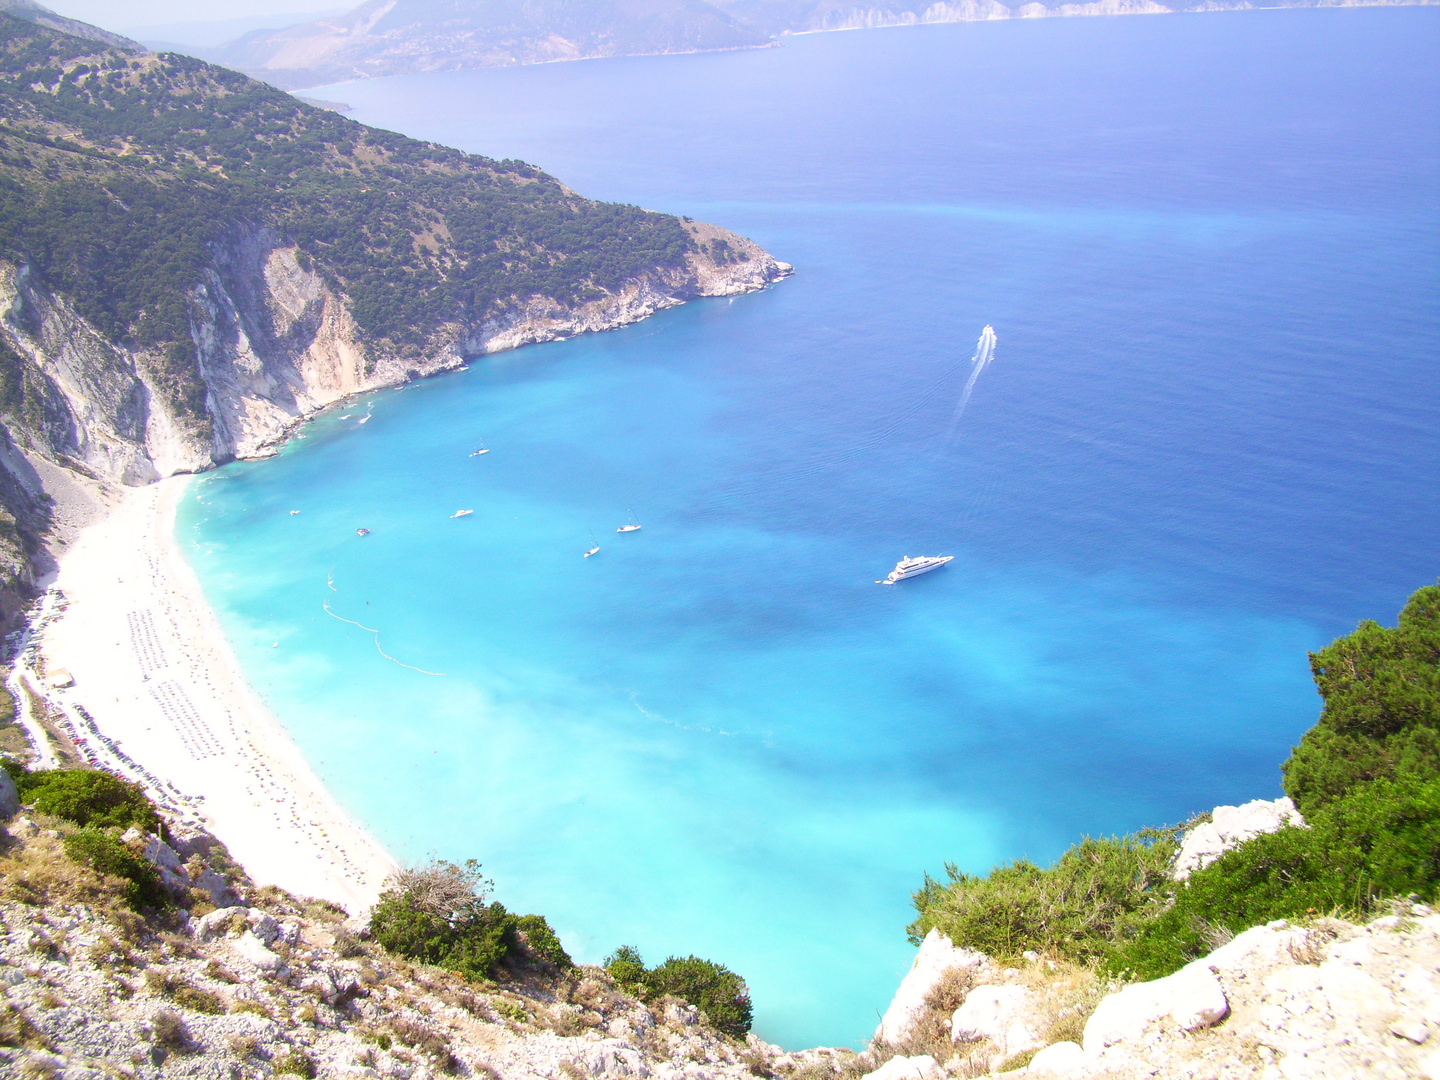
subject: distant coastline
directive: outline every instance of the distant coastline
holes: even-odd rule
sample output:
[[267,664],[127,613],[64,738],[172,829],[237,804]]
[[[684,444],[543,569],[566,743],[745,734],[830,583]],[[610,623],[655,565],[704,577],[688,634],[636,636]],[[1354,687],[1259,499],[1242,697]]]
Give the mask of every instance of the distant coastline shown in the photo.
[[598,18],[591,24],[518,15],[502,28],[458,18],[436,25],[426,9],[411,10],[405,0],[398,0],[378,24],[366,6],[344,15],[250,33],[223,45],[192,49],[195,55],[239,70],[293,92],[371,78],[608,58],[690,54],[774,47],[786,37],[840,31],[1027,19],[1199,13],[1304,8],[1434,6],[1437,0],[1299,0],[1295,3],[1253,4],[1246,0],[1204,0],[1161,3],[1157,0],[1097,0],[1051,3],[1030,0],[1009,5],[998,0],[949,0],[844,6],[820,0],[807,5],[770,5],[764,0],[718,0],[700,7],[709,12],[709,21],[685,34],[659,20],[652,26]]

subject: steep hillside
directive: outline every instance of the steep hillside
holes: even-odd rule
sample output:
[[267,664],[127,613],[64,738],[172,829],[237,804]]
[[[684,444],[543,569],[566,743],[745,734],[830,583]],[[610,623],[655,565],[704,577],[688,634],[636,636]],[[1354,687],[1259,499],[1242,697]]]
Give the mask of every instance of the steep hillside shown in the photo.
[[0,13],[0,464],[7,467],[0,494],[15,524],[0,522],[0,600],[23,589],[27,562],[49,524],[44,462],[101,482],[136,484],[268,451],[297,419],[344,395],[460,365],[464,358],[524,343],[624,324],[691,297],[757,289],[788,271],[751,242],[720,229],[628,206],[585,200],[537,168],[515,161],[495,161],[359,125],[231,71],[181,56],[103,45]]
[[739,48],[767,45],[767,36],[741,24],[705,0],[370,0],[344,16],[319,20],[276,31],[257,31],[204,55],[218,62],[252,72],[281,87],[296,88],[366,77],[583,58]]
[[42,27],[103,44],[113,46],[136,48],[141,47],[135,42],[122,36],[84,22],[62,16],[31,0],[0,0],[0,11]]
[[31,1077],[191,1077],[344,1076],[417,1080],[442,1075],[532,1080],[610,1076],[744,1080],[796,1062],[744,1032],[726,1029],[706,984],[693,980],[666,990],[628,986],[609,969],[574,964],[540,915],[514,916],[461,880],[461,899],[506,923],[462,960],[427,963],[383,928],[399,905],[420,915],[446,900],[460,868],[444,864],[398,873],[374,913],[350,917],[334,905],[254,886],[218,841],[188,820],[157,815],[135,792],[101,772],[75,771],[23,774],[20,792],[0,769],[0,1075]]

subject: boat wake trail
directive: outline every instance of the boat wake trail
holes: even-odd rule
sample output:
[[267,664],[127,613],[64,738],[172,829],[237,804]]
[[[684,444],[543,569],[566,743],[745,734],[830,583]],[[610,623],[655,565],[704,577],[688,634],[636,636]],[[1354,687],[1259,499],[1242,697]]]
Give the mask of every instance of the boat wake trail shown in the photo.
[[986,325],[983,329],[974,355],[971,360],[972,370],[959,399],[947,433],[947,441],[953,441],[957,431],[959,423],[981,373],[993,357],[997,339],[992,326]]
[[[840,453],[821,452],[787,460],[781,467],[756,469],[749,477],[749,482],[728,487],[710,497],[701,508],[701,513],[722,512],[759,495],[820,482],[822,478],[850,469],[907,426],[953,384],[960,364],[937,376],[908,406]],[[946,432],[944,445],[954,442],[961,417],[969,401],[981,372],[993,358],[997,338],[993,326],[985,325],[970,363],[970,372]]]
[[[380,632],[373,628],[368,627],[356,621],[340,616],[331,610],[328,601],[322,602],[322,608],[326,614],[339,621],[353,625],[373,635],[376,649],[382,657],[403,668],[431,676],[444,677],[444,673],[433,672],[407,664],[386,653],[380,644]],[[333,569],[327,580],[327,585],[332,592],[338,592],[333,583]]]

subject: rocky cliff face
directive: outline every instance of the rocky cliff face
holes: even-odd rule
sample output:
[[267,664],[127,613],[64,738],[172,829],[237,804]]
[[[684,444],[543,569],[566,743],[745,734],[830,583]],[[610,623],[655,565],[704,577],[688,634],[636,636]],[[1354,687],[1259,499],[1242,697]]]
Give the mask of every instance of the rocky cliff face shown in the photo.
[[132,851],[157,867],[180,907],[142,919],[122,900],[122,882],[72,861],[61,844],[72,827],[53,819],[21,817],[0,831],[0,1075],[74,1080],[304,1076],[429,1080],[446,1075],[498,1080],[583,1080],[604,1077],[668,1080],[741,1080],[770,1075],[780,1052],[753,1038],[747,1043],[720,1035],[695,1007],[673,998],[645,1004],[620,991],[602,968],[530,971],[496,982],[471,982],[451,972],[408,964],[366,939],[363,929],[333,906],[268,889],[254,890],[212,837],[171,822],[171,845],[134,831],[125,838]]
[[924,945],[908,990],[919,1002],[896,1033],[902,1054],[880,1041],[867,1057],[883,1061],[864,1080],[924,1080],[991,1075],[1065,1078],[1069,1080],[1182,1080],[1257,1077],[1279,1080],[1328,1080],[1332,1078],[1433,1077],[1440,1075],[1440,1052],[1430,1044],[1440,1027],[1440,991],[1434,975],[1440,960],[1440,916],[1427,907],[1402,905],[1396,913],[1362,925],[1324,917],[1300,927],[1282,921],[1253,928],[1168,978],[1125,986],[1085,982],[1044,957],[1027,958],[1020,967],[1007,968],[952,945],[938,934]]
[[67,298],[46,288],[28,266],[0,261],[0,341],[13,351],[15,393],[0,405],[0,437],[8,441],[8,452],[0,452],[0,498],[14,520],[7,548],[6,522],[0,519],[0,606],[26,591],[49,524],[45,510],[57,493],[34,463],[49,463],[104,484],[141,485],[172,474],[202,471],[229,460],[269,455],[299,421],[339,399],[461,366],[466,360],[523,345],[621,326],[693,298],[759,290],[791,271],[752,242],[714,226],[690,223],[699,248],[687,255],[684,268],[655,268],[599,299],[571,307],[543,297],[474,325],[448,323],[431,329],[420,355],[401,360],[366,343],[355,324],[348,297],[333,290],[273,229],[239,228],[213,246],[211,262],[193,288],[191,332],[204,384],[206,416],[202,421],[180,412],[162,384],[159,358],[112,341],[77,313]]

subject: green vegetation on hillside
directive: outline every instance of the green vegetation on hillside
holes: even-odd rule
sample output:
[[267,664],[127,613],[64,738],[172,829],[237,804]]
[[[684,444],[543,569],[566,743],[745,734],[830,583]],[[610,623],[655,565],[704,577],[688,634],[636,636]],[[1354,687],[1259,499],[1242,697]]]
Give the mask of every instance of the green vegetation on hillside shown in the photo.
[[1440,891],[1440,586],[1427,586],[1412,595],[1393,630],[1368,621],[1311,657],[1311,667],[1325,708],[1282,769],[1286,791],[1305,815],[1306,825],[1259,836],[1227,852],[1183,883],[1168,878],[1179,829],[1153,830],[1120,839],[1084,840],[1044,871],[1025,860],[997,868],[982,878],[947,866],[948,882],[927,879],[913,897],[919,916],[909,929],[913,941],[935,926],[958,944],[1008,958],[1030,948],[1149,979],[1170,973],[1246,928],[1268,921],[1342,912],[1364,915],[1394,896],[1433,900]]
[[371,930],[379,944],[398,955],[451,970],[472,978],[491,979],[503,972],[540,966],[564,970],[574,965],[545,919],[537,915],[515,916],[497,901],[487,901],[491,884],[481,876],[478,862],[469,859],[463,866],[443,861],[394,875],[371,913]]
[[125,902],[135,911],[167,909],[171,900],[163,886],[158,870],[142,856],[142,843],[126,844],[120,835],[134,826],[147,833],[163,832],[163,823],[141,787],[102,771],[86,769],[61,769],[30,771],[12,757],[0,758],[0,766],[11,776],[22,803],[79,829],[63,833],[62,848],[70,860],[117,881]]
[[[0,255],[30,266],[112,340],[150,350],[156,379],[198,426],[208,423],[191,331],[196,289],[214,258],[216,242],[238,229],[267,227],[300,247],[303,261],[349,297],[358,324],[370,347],[415,356],[448,321],[473,324],[537,297],[570,304],[596,298],[657,267],[681,267],[694,244],[683,224],[671,216],[580,198],[540,170],[518,161],[495,161],[371,128],[309,105],[243,75],[176,54],[154,55],[85,41],[0,13]],[[9,400],[25,392],[11,377],[0,388]]]
[[120,841],[113,833],[94,828],[83,828],[63,838],[64,850],[71,859],[97,872],[121,879],[124,883],[125,900],[137,911],[168,907],[169,899],[156,868]]
[[136,827],[145,832],[159,833],[162,821],[140,786],[102,771],[87,769],[58,769],[29,772],[17,763],[7,759],[4,764],[14,780],[21,799],[39,811],[83,827],[125,829]]
[[741,1039],[750,1029],[754,1013],[745,981],[725,966],[692,955],[682,958],[671,956],[655,968],[647,968],[638,950],[630,946],[623,946],[605,960],[605,968],[620,987],[644,1001],[654,1002],[666,996],[678,997],[699,1009],[717,1031]]
[[1433,778],[1440,774],[1440,586],[1417,590],[1400,614],[1397,627],[1390,630],[1368,619],[1347,636],[1311,656],[1311,669],[1325,704],[1317,725],[1307,731],[1283,768],[1286,792],[1307,819],[1363,784],[1376,779]]
[[[492,883],[483,877],[475,859],[460,865],[439,859],[425,866],[400,871],[392,876],[370,915],[370,930],[383,948],[409,959],[441,967],[474,979],[497,979],[533,971],[564,972],[575,965],[543,916],[514,914],[489,896]],[[648,970],[635,949],[624,946],[606,961],[607,970],[620,988],[650,1003],[672,995],[698,1007],[718,1032],[742,1038],[751,1026],[752,1008],[744,980],[722,965],[696,957],[672,958]]]
[[1027,950],[1060,953],[1079,960],[1093,960],[1105,955],[1109,944],[1126,926],[1152,913],[1170,885],[1169,868],[1177,849],[1177,829],[1165,829],[1119,838],[1086,839],[1064,853],[1054,866],[1046,870],[1025,859],[993,869],[987,876],[966,874],[950,863],[945,866],[948,882],[939,882],[928,875],[913,900],[920,916],[909,928],[910,939],[917,944],[931,928],[938,928],[955,942],[997,957],[1014,957]]

